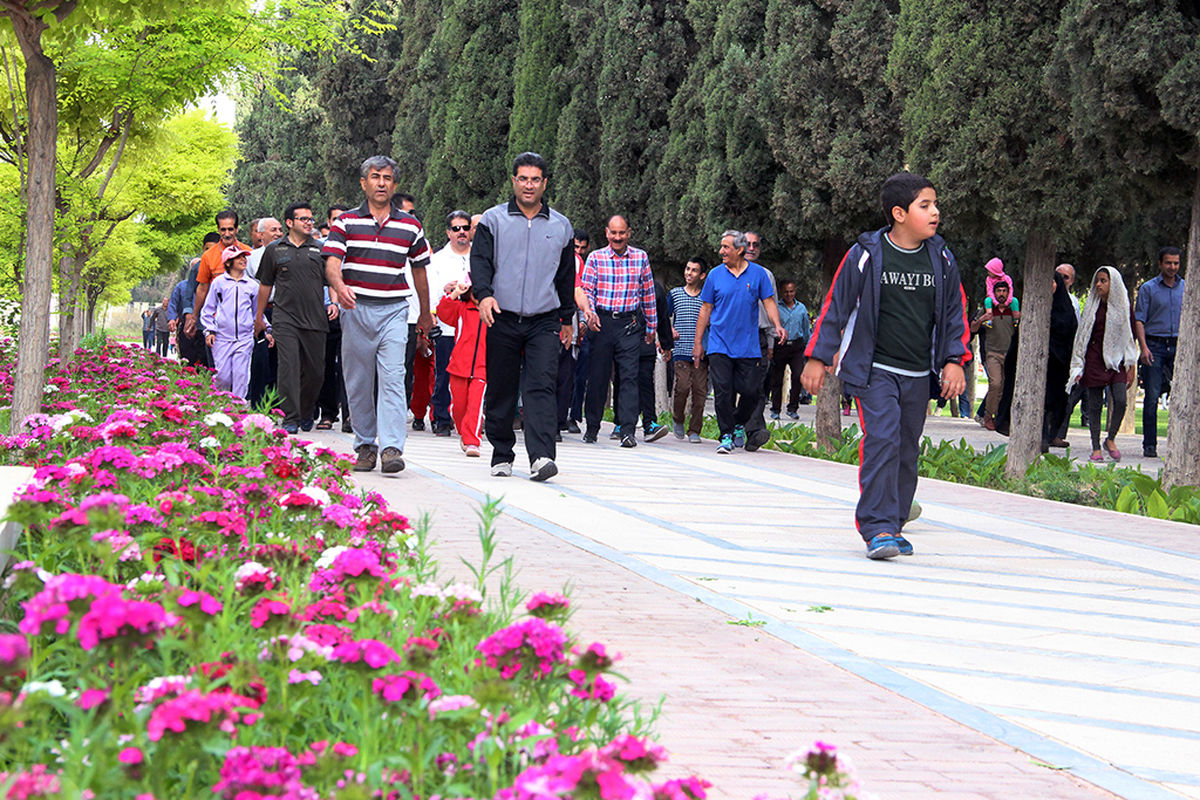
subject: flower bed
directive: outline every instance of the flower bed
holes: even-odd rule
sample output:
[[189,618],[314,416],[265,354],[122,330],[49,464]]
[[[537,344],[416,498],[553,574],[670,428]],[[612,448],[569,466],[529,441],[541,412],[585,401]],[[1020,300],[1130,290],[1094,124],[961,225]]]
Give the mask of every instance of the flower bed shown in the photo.
[[[576,641],[560,624],[570,603],[560,595],[535,595],[518,619],[506,613],[518,604],[511,588],[489,597],[480,567],[472,584],[441,583],[420,531],[373,493],[363,493],[350,483],[348,458],[284,435],[272,420],[209,390],[208,379],[133,347],[107,346],[49,370],[44,413],[28,420],[28,433],[0,439],[0,460],[37,467],[34,481],[21,491],[8,516],[25,526],[0,596],[0,797],[258,798],[569,797],[703,799],[707,783],[695,777],[654,781],[651,774],[664,757],[635,708],[615,694],[611,658],[602,644]],[[11,364],[11,343],[0,359]]]

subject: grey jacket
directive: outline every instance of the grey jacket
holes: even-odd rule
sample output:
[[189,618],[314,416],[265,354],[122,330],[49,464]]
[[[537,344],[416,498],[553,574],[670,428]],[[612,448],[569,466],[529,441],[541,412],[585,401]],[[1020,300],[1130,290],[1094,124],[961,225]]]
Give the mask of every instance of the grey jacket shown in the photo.
[[514,199],[486,210],[480,219],[472,245],[470,259],[472,291],[477,301],[493,295],[502,312],[525,316],[556,312],[562,324],[570,324],[574,311],[574,293],[576,262],[573,246],[573,227],[568,219],[545,204],[532,219],[525,217]]

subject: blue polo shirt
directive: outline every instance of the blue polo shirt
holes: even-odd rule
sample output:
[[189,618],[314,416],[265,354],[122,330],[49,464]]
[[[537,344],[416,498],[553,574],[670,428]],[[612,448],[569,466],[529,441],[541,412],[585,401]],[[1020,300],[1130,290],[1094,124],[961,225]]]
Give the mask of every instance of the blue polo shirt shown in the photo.
[[712,268],[701,291],[700,300],[713,305],[708,331],[707,353],[723,353],[731,358],[760,358],[763,352],[759,342],[758,310],[760,301],[775,296],[767,270],[750,261],[746,269],[736,278],[724,264]]
[[1177,276],[1173,287],[1167,286],[1160,275],[1140,285],[1135,304],[1135,319],[1144,325],[1146,335],[1158,337],[1177,337],[1179,332],[1184,290],[1184,280]]

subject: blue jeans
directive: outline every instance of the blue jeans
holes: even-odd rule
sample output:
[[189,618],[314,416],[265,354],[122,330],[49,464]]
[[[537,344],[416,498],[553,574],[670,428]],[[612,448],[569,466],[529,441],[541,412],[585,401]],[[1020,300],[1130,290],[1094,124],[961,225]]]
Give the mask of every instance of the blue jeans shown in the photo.
[[1176,337],[1157,337],[1146,335],[1147,345],[1153,357],[1153,363],[1141,365],[1142,380],[1145,393],[1142,419],[1143,423],[1143,450],[1155,450],[1157,445],[1157,414],[1158,402],[1166,386],[1168,390],[1172,380],[1176,348]]
[[383,448],[394,447],[403,453],[407,430],[407,406],[405,394],[405,355],[408,338],[408,300],[380,304],[358,303],[354,309],[343,309],[340,318],[342,322],[342,359],[344,379],[354,434],[354,449],[366,444]]

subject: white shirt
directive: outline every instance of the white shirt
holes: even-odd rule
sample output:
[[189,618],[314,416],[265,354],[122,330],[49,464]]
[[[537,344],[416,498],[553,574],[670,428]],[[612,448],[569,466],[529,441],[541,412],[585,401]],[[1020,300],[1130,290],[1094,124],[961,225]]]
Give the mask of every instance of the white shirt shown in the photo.
[[[436,312],[437,306],[444,294],[446,283],[463,281],[469,274],[470,268],[469,259],[470,253],[458,254],[448,244],[431,255],[427,274],[431,311]],[[437,321],[443,335],[454,336],[455,326]]]
[[[247,255],[246,275],[251,278],[257,280],[257,274],[263,254],[265,250],[265,245],[251,250]],[[273,303],[275,295],[275,287],[272,285],[268,302]]]

